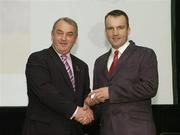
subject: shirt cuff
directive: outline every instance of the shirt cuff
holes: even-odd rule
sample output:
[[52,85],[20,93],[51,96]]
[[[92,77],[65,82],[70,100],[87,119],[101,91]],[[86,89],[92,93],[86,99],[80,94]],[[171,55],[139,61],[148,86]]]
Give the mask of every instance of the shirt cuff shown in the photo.
[[75,111],[71,117],[70,116],[71,121],[75,116],[79,108],[77,107]]

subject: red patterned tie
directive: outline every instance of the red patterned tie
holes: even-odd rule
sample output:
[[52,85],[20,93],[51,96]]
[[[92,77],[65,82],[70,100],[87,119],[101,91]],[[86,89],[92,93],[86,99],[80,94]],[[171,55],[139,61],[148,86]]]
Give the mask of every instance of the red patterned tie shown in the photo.
[[113,61],[109,70],[109,75],[113,75],[112,74],[118,62],[118,55],[119,51],[117,49],[114,53],[114,56]]
[[74,76],[70,67],[70,66],[67,61],[67,55],[61,55],[62,62],[64,63],[65,67],[71,81],[73,87],[75,90],[75,81]]

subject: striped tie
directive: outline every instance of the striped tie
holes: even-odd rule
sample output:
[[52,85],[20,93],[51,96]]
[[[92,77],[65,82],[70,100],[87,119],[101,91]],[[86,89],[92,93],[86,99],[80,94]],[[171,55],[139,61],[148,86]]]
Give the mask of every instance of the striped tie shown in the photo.
[[65,67],[71,81],[73,87],[75,90],[75,81],[74,76],[70,67],[70,66],[67,61],[67,55],[61,55],[62,62],[64,63]]

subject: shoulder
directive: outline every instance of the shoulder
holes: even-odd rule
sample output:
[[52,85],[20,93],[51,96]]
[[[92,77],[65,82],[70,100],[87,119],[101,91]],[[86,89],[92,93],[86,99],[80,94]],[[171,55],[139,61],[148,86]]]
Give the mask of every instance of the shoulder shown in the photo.
[[155,51],[151,48],[143,46],[136,46],[138,50],[146,53],[151,52],[151,53]]
[[36,56],[47,55],[49,51],[51,48],[52,47],[48,48],[47,48],[37,51],[31,53],[30,56]]
[[96,63],[99,62],[104,62],[102,61],[107,60],[108,56],[109,58],[110,51],[107,52],[98,57],[95,61]]
[[156,55],[153,49],[148,47],[143,46],[135,44],[133,41],[130,41],[130,45],[134,47],[136,52],[140,54],[141,55],[145,54],[144,55],[152,54]]
[[151,48],[143,46],[137,45],[134,46],[135,50],[134,48],[135,52],[134,50],[134,57],[135,55],[137,59],[138,56],[138,59],[146,60],[147,59],[157,59],[157,57],[154,50]]
[[156,55],[153,49],[146,47],[142,46],[138,46],[139,54],[144,57],[156,57]]
[[34,60],[32,61],[37,60],[41,60],[47,57],[48,53],[48,49],[42,49],[44,50],[37,51],[30,54],[28,60],[29,61]]

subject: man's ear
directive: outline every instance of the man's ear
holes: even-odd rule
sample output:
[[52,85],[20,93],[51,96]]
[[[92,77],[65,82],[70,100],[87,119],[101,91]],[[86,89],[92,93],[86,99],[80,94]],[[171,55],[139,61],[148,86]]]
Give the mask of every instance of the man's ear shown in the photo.
[[131,30],[130,26],[128,29],[128,36],[130,34]]
[[53,41],[53,30],[51,33],[51,41]]

